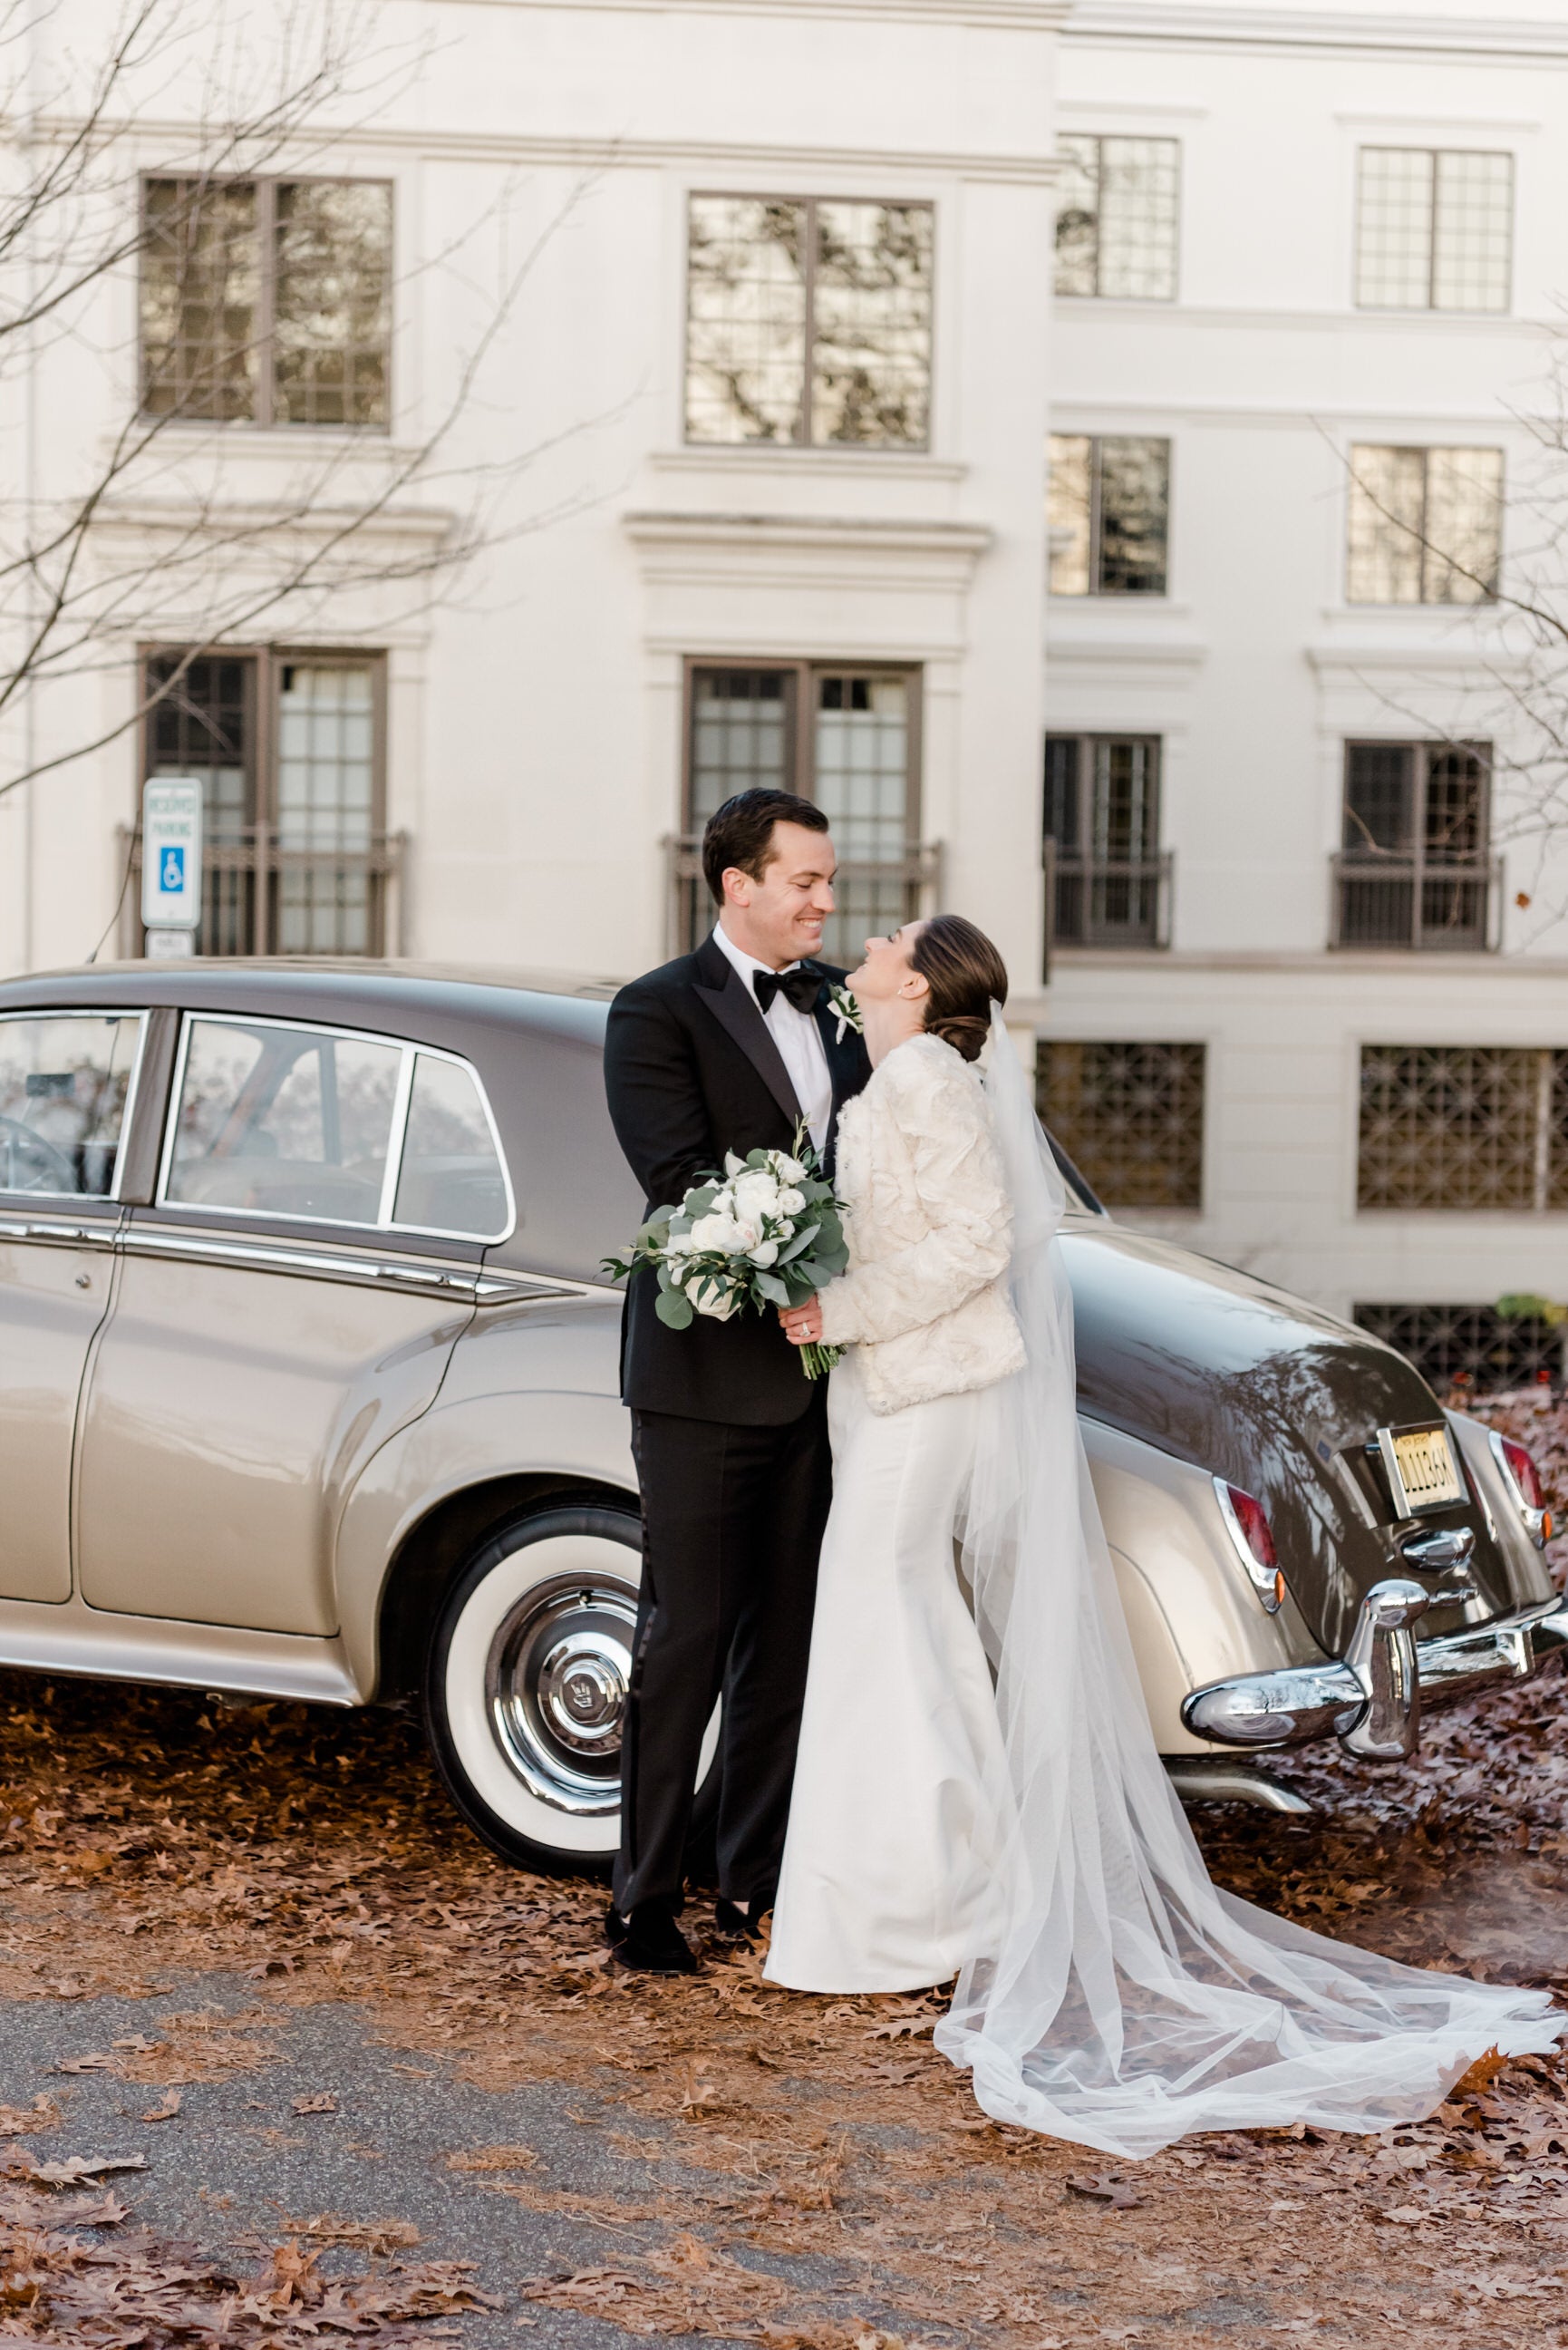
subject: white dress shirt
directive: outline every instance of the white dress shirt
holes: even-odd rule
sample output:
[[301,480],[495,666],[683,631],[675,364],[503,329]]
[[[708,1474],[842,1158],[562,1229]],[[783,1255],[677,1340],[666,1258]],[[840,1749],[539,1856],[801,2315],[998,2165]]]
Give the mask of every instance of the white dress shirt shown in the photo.
[[[783,993],[775,994],[763,1017],[781,1055],[819,1156],[826,1146],[833,1108],[832,1079],[821,1031],[813,1014],[796,1009]],[[714,939],[755,1003],[754,973],[774,969],[745,952],[729,937],[721,922],[715,926]]]

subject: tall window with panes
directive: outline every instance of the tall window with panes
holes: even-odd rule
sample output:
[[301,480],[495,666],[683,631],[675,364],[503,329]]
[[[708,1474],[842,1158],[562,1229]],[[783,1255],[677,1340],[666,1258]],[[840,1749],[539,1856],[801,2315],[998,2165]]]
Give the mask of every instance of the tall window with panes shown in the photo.
[[1179,144],[1169,139],[1067,134],[1061,139],[1060,202],[1056,224],[1055,291],[1059,296],[1170,301],[1177,294]]
[[1360,307],[1502,314],[1510,308],[1514,161],[1508,151],[1369,146],[1360,151],[1356,242],[1355,301]]
[[920,448],[929,442],[934,216],[929,203],[694,193],[689,200],[684,432],[689,442]]
[[141,409],[150,415],[273,427],[387,429],[389,419],[392,190],[380,181],[268,178],[198,181],[169,176],[144,181],[140,301]]
[[203,889],[197,951],[206,955],[380,953],[397,947],[389,905],[399,877],[401,844],[384,830],[384,679],[379,656],[256,650],[192,654],[172,649],[151,656],[146,665],[145,775],[201,777],[204,801]]
[[1047,516],[1050,593],[1054,597],[1163,595],[1167,592],[1170,454],[1168,440],[1146,436],[1054,434],[1050,435]]
[[1048,898],[1047,931],[1051,944],[1104,947],[1156,947],[1167,943],[1169,858],[1159,854],[1159,740],[1152,737],[1052,733],[1045,740],[1044,813]]
[[1495,599],[1499,577],[1503,492],[1503,452],[1496,448],[1355,445],[1350,449],[1346,579],[1347,601],[1372,604],[1473,604]]
[[1373,742],[1348,743],[1345,753],[1342,847],[1334,861],[1334,943],[1341,947],[1399,947],[1434,951],[1482,951],[1494,941],[1498,873],[1490,851],[1490,745],[1482,743]]
[[828,816],[839,860],[835,913],[825,932],[823,953],[829,962],[857,962],[865,936],[891,930],[919,914],[934,877],[934,856],[919,839],[919,671],[793,662],[753,667],[694,662],[688,671],[685,829],[676,845],[674,927],[676,944],[693,946],[715,918],[700,874],[701,827],[723,801],[740,790],[764,786],[794,791],[814,801]]

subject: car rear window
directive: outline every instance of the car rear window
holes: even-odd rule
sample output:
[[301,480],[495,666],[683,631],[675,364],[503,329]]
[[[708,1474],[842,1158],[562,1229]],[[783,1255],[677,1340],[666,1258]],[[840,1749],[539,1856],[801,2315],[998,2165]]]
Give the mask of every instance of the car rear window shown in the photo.
[[508,1222],[505,1179],[474,1074],[462,1064],[421,1052],[416,1057],[393,1217],[397,1224],[444,1232],[491,1235],[504,1231]]
[[0,1191],[58,1196],[112,1198],[126,1109],[141,1029],[140,1013],[102,1014],[52,1014],[0,1018]]
[[511,1228],[511,1198],[490,1115],[474,1071],[456,1057],[396,1041],[279,1022],[192,1017],[186,1023],[177,1103],[161,1197],[165,1203],[244,1214],[417,1231],[478,1240],[497,1240]]

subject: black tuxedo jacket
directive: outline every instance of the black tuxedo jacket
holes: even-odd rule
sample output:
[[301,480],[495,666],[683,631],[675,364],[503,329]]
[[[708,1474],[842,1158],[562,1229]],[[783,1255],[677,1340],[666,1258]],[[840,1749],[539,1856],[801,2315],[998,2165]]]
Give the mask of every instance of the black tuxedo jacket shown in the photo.
[[[701,1174],[722,1167],[724,1151],[790,1148],[801,1113],[787,1070],[751,988],[710,936],[697,950],[631,983],[615,997],[608,1017],[605,1057],[607,1107],[620,1145],[647,1197],[647,1212],[679,1201]],[[643,1269],[628,1284],[622,1329],[622,1393],[628,1406],[674,1416],[748,1425],[786,1424],[804,1413],[813,1390],[774,1315],[745,1311],[724,1324],[700,1316],[684,1331],[671,1330],[656,1317],[656,1278]],[[826,982],[844,976],[834,967],[817,964],[826,982],[816,1012],[833,1084],[833,1117],[826,1157],[830,1172],[838,1107],[864,1087],[871,1070],[862,1037],[848,1028],[837,1038],[837,1016],[828,1008]]]

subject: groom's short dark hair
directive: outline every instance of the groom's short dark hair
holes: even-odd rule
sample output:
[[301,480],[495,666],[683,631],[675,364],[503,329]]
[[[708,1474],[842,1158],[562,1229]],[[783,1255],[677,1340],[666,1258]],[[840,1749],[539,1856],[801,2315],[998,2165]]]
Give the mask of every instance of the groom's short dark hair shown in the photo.
[[774,788],[755,787],[728,797],[707,821],[702,837],[701,858],[704,879],[715,903],[723,902],[722,875],[728,868],[738,868],[759,880],[769,862],[774,827],[783,821],[822,834],[829,830],[829,819],[817,806],[798,795]]

